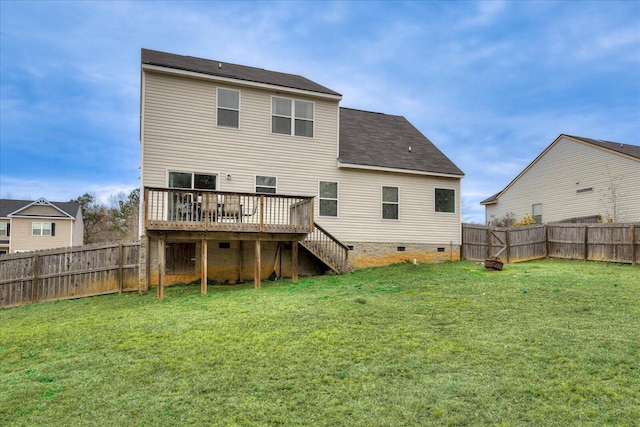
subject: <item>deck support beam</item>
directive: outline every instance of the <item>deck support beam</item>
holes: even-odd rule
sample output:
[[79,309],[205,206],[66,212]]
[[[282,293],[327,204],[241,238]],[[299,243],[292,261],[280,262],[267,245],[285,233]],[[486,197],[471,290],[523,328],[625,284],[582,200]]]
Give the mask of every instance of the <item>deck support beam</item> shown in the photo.
[[205,235],[202,240],[201,245],[201,295],[207,295],[208,277],[208,242]]
[[294,283],[298,281],[298,250],[299,248],[298,241],[293,241],[291,242],[292,252],[291,269],[292,279],[291,279]]
[[158,274],[157,297],[158,300],[162,301],[164,297],[164,286],[166,267],[166,238],[163,236],[157,240],[158,258]]
[[254,271],[254,285],[255,289],[259,289],[261,280],[261,240],[255,240]]

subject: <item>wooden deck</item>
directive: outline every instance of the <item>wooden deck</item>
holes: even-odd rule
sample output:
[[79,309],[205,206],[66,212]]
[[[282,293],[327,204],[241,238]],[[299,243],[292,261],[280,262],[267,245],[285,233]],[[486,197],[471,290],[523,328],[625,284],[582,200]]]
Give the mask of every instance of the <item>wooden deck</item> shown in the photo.
[[[212,240],[239,240],[252,241],[254,245],[254,281],[256,289],[260,287],[261,252],[261,241],[288,241],[292,243],[292,279],[297,281],[298,257],[298,243],[314,230],[313,197],[284,195],[228,192],[182,189],[153,188],[144,187],[144,223],[145,235],[156,241],[158,257],[158,298],[163,299],[164,278],[166,263],[164,249],[168,241],[199,241],[201,249],[201,271],[202,295],[207,293],[207,264],[208,242]],[[147,281],[149,276],[149,266],[147,262]]]
[[145,230],[152,231],[221,232],[248,233],[272,233],[305,234],[313,232],[313,197],[212,191],[152,188],[144,188],[144,206]]

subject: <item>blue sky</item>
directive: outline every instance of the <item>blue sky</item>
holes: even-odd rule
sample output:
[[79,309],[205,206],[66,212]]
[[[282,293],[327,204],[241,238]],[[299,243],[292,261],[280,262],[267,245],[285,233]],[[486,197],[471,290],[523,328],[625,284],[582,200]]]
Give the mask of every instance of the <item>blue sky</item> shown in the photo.
[[0,8],[0,198],[67,200],[92,191],[105,202],[111,193],[128,192],[138,185],[139,139],[140,49],[145,48],[224,61],[302,75],[343,94],[342,106],[405,116],[465,172],[462,194],[464,220],[484,222],[484,210],[478,202],[502,189],[561,133],[640,145],[640,1],[552,1],[292,2],[207,2],[87,1],[67,2],[2,0]]

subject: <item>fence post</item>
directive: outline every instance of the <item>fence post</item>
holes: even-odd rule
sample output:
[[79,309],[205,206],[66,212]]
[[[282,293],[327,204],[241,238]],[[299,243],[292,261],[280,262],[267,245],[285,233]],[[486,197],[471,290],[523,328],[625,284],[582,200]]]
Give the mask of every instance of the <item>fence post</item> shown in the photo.
[[119,257],[118,262],[118,293],[121,294],[123,290],[124,279],[123,274],[123,260],[124,256],[123,251],[123,245],[121,242],[118,247],[119,254],[118,257]]
[[491,256],[492,249],[492,245],[491,228],[487,228],[487,254],[486,258],[489,259]]
[[34,254],[33,271],[32,294],[32,300],[33,302],[37,302],[39,297],[38,291],[39,271],[39,254]]
[[584,259],[585,261],[588,260],[588,227],[586,224],[584,227]]
[[506,259],[508,265],[510,262],[510,250],[511,246],[510,237],[510,229],[508,228],[507,227],[505,237],[506,243],[505,241],[506,247]]
[[632,265],[636,264],[637,251],[636,246],[636,229],[634,224],[630,224],[630,230],[632,249]]
[[544,225],[545,233],[545,259],[548,259],[549,257],[549,234],[548,225],[546,224]]

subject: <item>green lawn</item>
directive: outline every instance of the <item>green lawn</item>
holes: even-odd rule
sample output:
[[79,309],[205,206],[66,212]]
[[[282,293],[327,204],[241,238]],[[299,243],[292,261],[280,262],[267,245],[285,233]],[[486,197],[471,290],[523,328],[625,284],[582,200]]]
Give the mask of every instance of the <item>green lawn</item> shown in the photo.
[[637,426],[640,415],[640,266],[574,261],[549,260],[507,265],[503,272],[487,272],[478,264],[467,262],[416,265],[406,264],[360,270],[350,275],[303,278],[296,284],[289,281],[265,282],[259,291],[249,285],[210,287],[208,296],[200,297],[198,285],[167,287],[163,303],[155,300],[155,293],[113,295],[0,310],[0,425],[78,425],[133,426],[180,425],[297,426],[552,425]]

